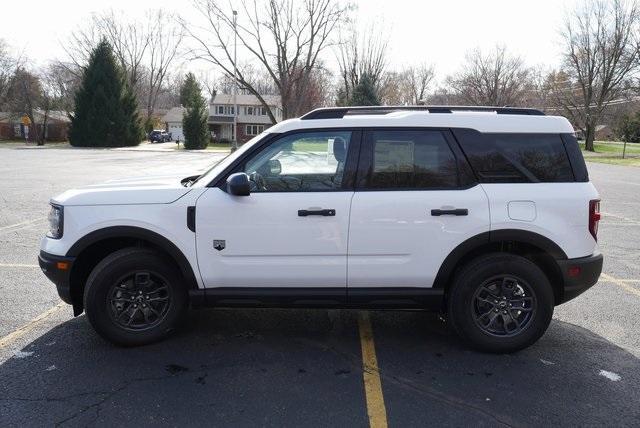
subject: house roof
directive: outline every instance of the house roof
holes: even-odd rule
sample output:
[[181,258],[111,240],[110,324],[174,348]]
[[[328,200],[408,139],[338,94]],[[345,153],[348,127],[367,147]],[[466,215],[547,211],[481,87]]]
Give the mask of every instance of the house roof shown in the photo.
[[174,107],[167,111],[163,118],[163,121],[168,123],[171,122],[182,122],[184,107],[180,106],[181,107]]
[[[65,111],[55,111],[53,110],[48,112],[48,122],[55,122],[70,123],[70,119],[68,113]],[[23,113],[11,112],[0,112],[0,122],[4,122],[19,123]],[[36,110],[34,113],[36,122],[41,123],[44,118],[44,111],[40,110]]]
[[[236,94],[236,103],[239,105],[251,105],[260,106],[261,104],[257,97],[253,95],[243,94]],[[211,100],[210,104],[230,105],[234,104],[232,94],[216,94],[214,98]],[[262,98],[266,101],[268,105],[273,106],[281,106],[281,100],[280,96],[274,95],[262,95]]]

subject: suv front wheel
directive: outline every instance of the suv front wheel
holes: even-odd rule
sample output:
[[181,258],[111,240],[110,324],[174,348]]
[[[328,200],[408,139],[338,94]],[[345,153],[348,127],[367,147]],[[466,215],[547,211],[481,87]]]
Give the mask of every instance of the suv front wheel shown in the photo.
[[503,353],[512,352],[528,347],[539,339],[547,329],[553,315],[554,303],[554,296],[551,284],[546,276],[538,266],[526,258],[512,254],[496,253],[480,257],[470,262],[457,274],[448,297],[448,312],[454,329],[463,340],[477,349],[487,352]]
[[186,311],[188,303],[187,292],[181,283],[179,270],[162,255],[150,249],[138,248],[128,248],[111,253],[94,268],[87,281],[84,294],[84,305],[87,316],[94,329],[104,338],[116,344],[124,346],[134,346],[148,344],[162,339],[171,333]]

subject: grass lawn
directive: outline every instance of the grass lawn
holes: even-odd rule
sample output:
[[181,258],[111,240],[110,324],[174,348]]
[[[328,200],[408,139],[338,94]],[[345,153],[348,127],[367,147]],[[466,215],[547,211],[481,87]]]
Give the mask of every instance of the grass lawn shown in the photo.
[[640,144],[627,143],[625,159],[622,158],[623,148],[624,144],[622,142],[596,141],[594,145],[595,152],[584,151],[584,143],[579,143],[586,161],[603,163],[621,165],[636,166],[640,166]]
[[322,142],[314,141],[306,141],[297,141],[292,144],[293,151],[312,152],[327,152],[328,148],[327,141],[320,141]]

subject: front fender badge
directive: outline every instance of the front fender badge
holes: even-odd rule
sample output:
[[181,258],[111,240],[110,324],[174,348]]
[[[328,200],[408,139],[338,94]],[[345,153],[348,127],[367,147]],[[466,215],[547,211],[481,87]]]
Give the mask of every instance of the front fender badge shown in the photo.
[[225,249],[226,245],[226,241],[224,240],[213,240],[213,248],[219,251]]

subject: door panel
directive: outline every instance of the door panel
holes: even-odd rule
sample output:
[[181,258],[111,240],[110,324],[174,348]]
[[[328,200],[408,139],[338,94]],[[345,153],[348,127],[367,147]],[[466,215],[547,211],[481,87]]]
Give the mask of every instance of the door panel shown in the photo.
[[[466,190],[436,191],[376,191],[356,192],[352,201],[348,264],[348,287],[431,287],[439,268],[446,257],[455,247],[470,237],[489,230],[489,215],[487,199],[480,185]],[[467,208],[468,216],[441,215],[431,216],[431,209]]]
[[350,206],[353,195],[353,179],[347,184],[348,177],[353,175],[347,161],[348,153],[356,149],[351,143],[353,133],[348,130],[329,130],[325,131],[307,131],[280,136],[244,159],[234,172],[244,172],[250,177],[252,188],[250,196],[233,196],[218,188],[210,188],[198,199],[196,209],[196,236],[199,267],[205,287],[340,287],[346,292],[347,249]]
[[[346,262],[349,209],[353,192],[273,193],[255,193],[245,197],[232,196],[217,188],[210,188],[198,200],[196,215],[196,232],[199,269],[206,287],[346,287]],[[298,210],[335,209],[335,216],[298,216]],[[225,240],[225,248],[219,251],[214,248],[213,240]]]
[[356,189],[351,208],[348,265],[348,287],[431,287],[442,262],[455,247],[472,236],[489,230],[489,211],[487,197],[480,185],[472,186],[473,177],[468,177],[458,149],[445,129],[378,129],[366,131],[361,150]]

